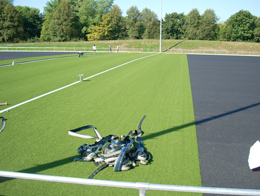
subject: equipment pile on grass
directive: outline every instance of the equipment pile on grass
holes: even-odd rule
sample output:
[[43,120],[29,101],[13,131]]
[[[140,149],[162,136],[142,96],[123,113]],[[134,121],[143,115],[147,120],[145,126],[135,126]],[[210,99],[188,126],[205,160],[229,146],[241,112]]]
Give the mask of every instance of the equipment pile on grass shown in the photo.
[[[150,159],[150,155],[144,147],[141,137],[143,133],[141,129],[141,125],[145,117],[145,115],[141,120],[138,126],[138,129],[134,131],[130,131],[126,136],[109,135],[102,138],[96,128],[91,125],[85,126],[68,132],[70,135],[87,139],[96,139],[95,143],[91,145],[87,144],[87,143],[82,145],[78,148],[78,152],[81,156],[82,159],[75,157],[74,162],[82,161],[85,162],[89,162],[93,161],[96,166],[99,166],[100,163],[104,163],[88,178],[91,179],[100,171],[105,168],[109,166],[114,167],[115,172],[128,170],[136,166],[136,163],[139,162],[144,165],[148,164]],[[89,129],[91,128],[94,130],[97,136],[97,137],[86,135],[75,133],[85,129]]]

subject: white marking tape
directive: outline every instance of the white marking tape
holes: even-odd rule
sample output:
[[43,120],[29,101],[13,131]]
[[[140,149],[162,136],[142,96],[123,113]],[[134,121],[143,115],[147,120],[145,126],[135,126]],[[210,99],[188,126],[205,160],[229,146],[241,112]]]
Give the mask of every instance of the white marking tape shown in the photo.
[[[72,83],[63,87],[57,89],[41,95],[36,97],[20,103],[5,109],[0,111],[0,113],[2,113],[10,110],[25,104],[38,99],[45,96],[61,90],[76,84],[80,82],[81,81],[77,81],[77,82]],[[151,55],[144,57],[133,60],[117,66],[101,72],[88,77],[82,80],[86,80],[102,74],[112,70],[120,67],[133,62],[144,58],[150,57],[158,54],[154,54],[152,55]]]

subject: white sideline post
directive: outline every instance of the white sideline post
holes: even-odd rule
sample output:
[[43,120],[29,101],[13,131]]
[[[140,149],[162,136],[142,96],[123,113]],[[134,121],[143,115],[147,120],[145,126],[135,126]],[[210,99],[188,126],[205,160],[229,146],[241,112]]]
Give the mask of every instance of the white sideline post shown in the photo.
[[84,75],[83,74],[79,74],[78,76],[80,83],[82,80]]

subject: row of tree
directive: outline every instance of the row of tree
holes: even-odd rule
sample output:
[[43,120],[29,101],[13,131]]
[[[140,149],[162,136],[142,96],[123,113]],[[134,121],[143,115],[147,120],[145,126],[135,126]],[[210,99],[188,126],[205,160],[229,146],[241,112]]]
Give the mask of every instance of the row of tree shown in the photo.
[[[121,9],[116,5],[114,5],[113,0],[50,0],[47,4],[42,15],[38,9],[25,6],[18,6],[14,7],[11,0],[0,0],[0,42],[16,42],[24,40],[58,41],[81,40],[106,40],[129,39],[158,39],[160,35],[160,22],[156,14],[152,11],[146,8],[140,11],[135,5],[128,9],[126,17],[123,17]],[[188,15],[176,13],[167,14],[163,20],[162,39],[169,39],[213,40],[236,41],[253,41],[260,42],[260,19],[253,15],[248,11],[242,10],[233,15],[224,23],[218,23],[218,18],[213,9],[208,9],[201,16],[197,9],[192,9]]]

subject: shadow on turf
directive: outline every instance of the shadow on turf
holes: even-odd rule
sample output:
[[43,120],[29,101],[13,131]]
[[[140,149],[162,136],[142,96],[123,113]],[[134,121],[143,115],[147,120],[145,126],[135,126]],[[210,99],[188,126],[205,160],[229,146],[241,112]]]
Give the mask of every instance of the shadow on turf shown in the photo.
[[[34,167],[33,167],[26,169],[18,171],[18,172],[25,173],[34,173],[32,174],[39,172],[49,169],[57,167],[63,165],[73,162],[73,161],[76,156],[74,156],[66,158],[56,161],[45,164],[37,165]],[[1,183],[15,179],[13,178],[8,178],[0,177],[0,183]]]
[[161,136],[162,135],[170,133],[174,131],[177,131],[187,127],[195,125],[199,125],[207,122],[221,118],[229,115],[243,111],[251,108],[256,107],[260,105],[260,101],[259,103],[257,103],[244,107],[234,110],[218,115],[217,115],[207,118],[193,122],[192,122],[182,125],[165,130],[158,132],[147,135],[142,137],[143,140],[146,140]]
[[[207,122],[221,118],[229,115],[243,111],[251,108],[256,107],[260,105],[260,101],[259,103],[252,104],[248,106],[240,108],[236,110],[234,110],[218,115],[217,115],[207,118],[197,121],[188,123],[180,126],[175,127],[165,130],[147,135],[142,137],[143,141],[146,140],[161,136],[162,135],[170,133],[174,131],[178,131],[179,130],[190,126],[202,124]],[[38,165],[34,167],[18,171],[18,172],[27,173],[36,173],[45,170],[63,165],[69,163],[73,162],[73,161],[76,156],[72,156],[67,158],[52,162],[46,164]],[[0,183],[7,182],[5,181],[13,180],[13,178],[6,178],[0,177]],[[260,168],[258,168],[253,171],[260,171]],[[153,160],[152,158],[151,156],[151,160]]]

